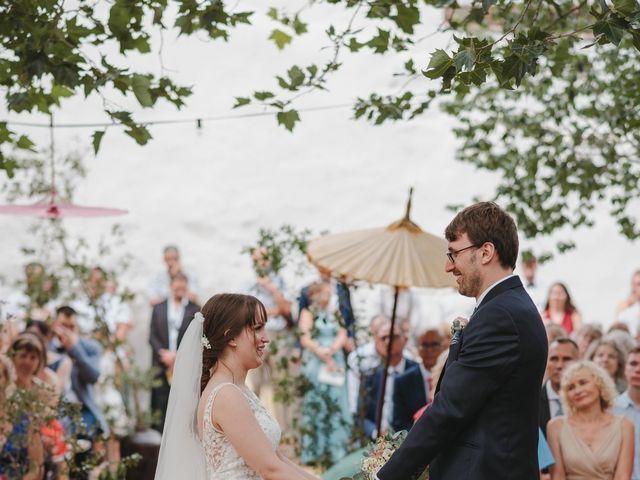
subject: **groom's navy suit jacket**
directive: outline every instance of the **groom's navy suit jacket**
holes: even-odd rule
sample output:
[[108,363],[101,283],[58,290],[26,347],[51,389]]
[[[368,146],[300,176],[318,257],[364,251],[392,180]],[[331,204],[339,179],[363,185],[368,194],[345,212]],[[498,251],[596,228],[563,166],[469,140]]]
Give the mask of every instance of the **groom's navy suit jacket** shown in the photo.
[[489,291],[462,332],[458,342],[453,342],[432,403],[413,427],[401,447],[378,473],[379,480],[407,480],[415,478],[429,465],[431,480],[533,480],[539,478],[537,454],[540,389],[547,359],[547,339],[540,315],[518,277],[511,277],[501,282]]

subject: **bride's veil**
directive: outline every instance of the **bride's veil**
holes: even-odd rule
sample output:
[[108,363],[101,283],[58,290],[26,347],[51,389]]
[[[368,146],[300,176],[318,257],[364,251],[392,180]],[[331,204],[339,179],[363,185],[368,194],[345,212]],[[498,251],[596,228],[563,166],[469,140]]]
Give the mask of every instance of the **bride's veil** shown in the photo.
[[203,449],[198,436],[197,423],[197,410],[200,397],[200,388],[202,365],[202,348],[203,324],[204,318],[201,313],[197,313],[187,329],[178,349],[171,387],[155,479],[160,480],[174,480],[180,478],[187,478],[191,480],[206,480],[206,467]]

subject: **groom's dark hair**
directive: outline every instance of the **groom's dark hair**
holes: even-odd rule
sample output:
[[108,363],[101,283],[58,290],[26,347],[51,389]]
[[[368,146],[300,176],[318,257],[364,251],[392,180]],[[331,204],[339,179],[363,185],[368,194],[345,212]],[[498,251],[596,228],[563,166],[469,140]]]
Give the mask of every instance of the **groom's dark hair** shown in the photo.
[[516,224],[510,215],[493,202],[481,202],[470,206],[459,212],[445,229],[445,236],[448,241],[455,241],[462,235],[466,233],[474,246],[480,246],[486,242],[491,242],[495,246],[501,266],[515,269],[518,253],[519,243]]

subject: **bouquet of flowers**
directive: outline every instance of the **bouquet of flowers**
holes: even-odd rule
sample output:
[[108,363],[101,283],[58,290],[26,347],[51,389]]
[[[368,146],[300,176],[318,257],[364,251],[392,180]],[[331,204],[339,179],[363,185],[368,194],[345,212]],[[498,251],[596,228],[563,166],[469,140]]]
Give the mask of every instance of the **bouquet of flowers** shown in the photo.
[[[375,480],[377,473],[390,458],[395,451],[402,443],[407,435],[407,431],[402,431],[392,434],[387,434],[376,439],[375,443],[371,446],[362,462],[361,470],[353,478],[341,480]],[[419,476],[418,480],[429,480],[428,469]]]

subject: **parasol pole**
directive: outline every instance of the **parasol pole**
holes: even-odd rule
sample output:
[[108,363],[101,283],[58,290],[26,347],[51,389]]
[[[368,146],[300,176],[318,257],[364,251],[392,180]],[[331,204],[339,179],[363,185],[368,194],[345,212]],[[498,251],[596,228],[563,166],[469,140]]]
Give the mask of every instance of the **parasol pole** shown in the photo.
[[382,418],[382,414],[384,405],[386,390],[386,386],[391,355],[394,336],[396,317],[396,313],[399,294],[399,287],[395,285],[394,298],[391,319],[391,324],[389,342],[387,348],[387,354],[385,360],[381,386],[378,401],[378,405],[376,418],[377,422],[376,423],[377,435],[379,438],[382,434],[381,430]]

